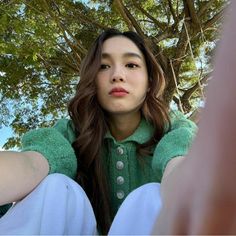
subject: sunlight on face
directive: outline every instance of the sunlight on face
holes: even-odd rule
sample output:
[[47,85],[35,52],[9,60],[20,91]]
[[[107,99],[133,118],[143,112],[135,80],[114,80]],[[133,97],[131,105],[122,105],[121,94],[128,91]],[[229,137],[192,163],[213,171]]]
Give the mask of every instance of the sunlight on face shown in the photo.
[[148,76],[146,64],[143,54],[131,40],[122,36],[117,36],[107,39],[104,43],[102,49],[102,56],[100,69],[96,77],[97,95],[100,104],[109,114],[129,114],[133,115],[138,112],[146,96],[148,88]]

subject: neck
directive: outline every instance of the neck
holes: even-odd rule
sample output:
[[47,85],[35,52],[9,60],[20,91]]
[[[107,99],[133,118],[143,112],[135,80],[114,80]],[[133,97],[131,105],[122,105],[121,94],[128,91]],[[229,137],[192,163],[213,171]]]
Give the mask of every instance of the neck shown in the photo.
[[139,124],[141,119],[141,115],[140,112],[137,112],[137,113],[130,115],[115,115],[110,117],[109,121],[109,125],[110,131],[113,137],[118,141],[124,140],[126,138],[133,134],[134,132],[137,128]]

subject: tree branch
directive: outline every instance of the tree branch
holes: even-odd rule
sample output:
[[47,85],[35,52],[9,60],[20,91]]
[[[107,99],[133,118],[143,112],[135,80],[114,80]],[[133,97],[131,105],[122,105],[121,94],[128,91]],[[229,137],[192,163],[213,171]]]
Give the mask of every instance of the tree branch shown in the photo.
[[[188,39],[186,31],[187,29],[190,37],[197,34],[199,32],[201,32],[200,23],[200,21],[196,13],[195,7],[194,6],[194,2],[191,0],[187,0],[183,2],[185,3],[184,4],[185,20],[180,33],[179,40],[177,46],[176,52],[174,57],[176,61],[175,60],[174,66],[176,74],[177,72],[177,76],[178,78],[178,73],[182,62],[179,60],[178,59],[183,57],[186,53],[188,46]],[[186,25],[186,30],[185,28]]]
[[[43,0],[45,7],[47,11],[50,16],[56,23],[62,32],[65,40],[70,48],[76,53],[76,51],[78,51],[82,54],[85,54],[87,51],[78,41],[70,31],[69,29],[64,27],[64,26],[61,22],[59,18],[55,15],[54,15],[49,6],[47,1],[45,0]],[[75,43],[72,43],[71,40],[69,40],[66,34],[66,33],[72,38]]]
[[163,31],[165,31],[165,30],[168,26],[168,25],[164,23],[159,21],[151,15],[144,9],[141,6],[136,0],[132,0],[133,5],[139,10],[147,17],[152,20],[153,23]]
[[200,9],[199,10],[197,14],[200,19],[214,2],[215,4],[215,0],[207,0],[209,1],[205,2],[204,3]]
[[46,14],[40,11],[36,8],[30,4],[25,0],[22,2],[27,6],[35,11],[41,15],[45,15]]
[[226,9],[222,9],[222,10],[212,17],[211,19],[204,23],[203,28],[202,26],[203,31],[207,29],[217,22],[218,21],[224,16],[225,10]]
[[[71,63],[71,60],[67,58],[64,58],[63,62],[60,58],[53,58],[51,59],[50,60],[50,64],[55,67],[56,66],[60,66],[60,68],[68,69],[67,70],[67,74],[69,70],[70,72],[73,71],[72,75],[73,74],[76,72],[77,74],[79,70],[79,68],[77,67],[77,63],[75,68],[74,63]],[[64,74],[66,71],[64,69]]]
[[[78,41],[69,30],[70,29],[65,29],[64,25],[60,22],[59,18],[53,14],[49,6],[47,1],[45,0],[43,0],[45,10],[58,26],[60,30],[61,30],[66,42],[67,42],[68,46],[76,53],[75,48],[80,52],[83,54],[87,53],[86,52],[86,49],[82,47]],[[37,9],[31,5],[27,3],[24,0],[24,4],[31,8],[40,14],[42,14],[46,16],[45,13],[42,12]],[[73,44],[68,38],[65,33],[66,32],[76,43],[77,44]],[[79,55],[78,53],[77,55]]]
[[[79,18],[82,22],[91,24],[98,28],[102,29],[103,30],[107,29],[108,28],[110,27],[103,25],[99,23],[95,20],[92,19],[85,15],[81,13],[79,9],[76,8],[76,15],[77,13]],[[66,1],[64,4],[64,6],[68,7],[68,9],[72,7],[68,4],[70,3]],[[74,18],[74,14],[72,19],[74,19],[75,17],[75,20],[79,20],[77,19],[76,18],[75,16]],[[66,18],[65,15],[64,18]]]
[[133,0],[132,1],[134,6],[139,10],[148,18],[159,28],[163,31],[169,26],[165,23],[159,21],[151,15],[138,4],[137,1]]
[[180,34],[178,44],[177,42],[177,46],[173,62],[174,68],[177,75],[176,75],[178,78],[178,74],[180,66],[182,62],[182,60],[179,60],[185,56],[188,44],[188,41],[185,29],[184,24],[183,25]]
[[170,0],[168,0],[168,4],[170,9],[170,11],[175,22],[176,24],[178,22],[178,18],[176,16],[173,8],[172,1]]
[[110,28],[107,26],[105,26],[91,19],[80,13],[79,12],[80,19],[82,22],[91,24],[98,28],[102,29],[103,30]]
[[147,43],[148,43],[150,49],[151,47],[152,51],[152,52],[157,60],[161,67],[164,72],[165,73],[166,73],[168,69],[169,71],[168,64],[168,60],[167,58],[163,53],[162,49],[158,46],[158,42],[156,38],[150,36],[148,39]]
[[186,6],[188,9],[189,14],[191,18],[192,23],[197,26],[199,26],[200,22],[198,17],[194,6],[194,2],[191,0],[185,0],[186,2]]
[[[186,90],[186,92],[182,95],[181,100],[183,104],[187,101],[189,101],[189,100],[194,92],[198,89],[199,89],[199,82],[195,82],[197,83],[192,87],[190,89]],[[205,76],[202,80],[201,78],[200,83],[201,85],[205,83],[210,79],[211,79],[211,75],[209,75]]]
[[122,6],[122,2],[121,4],[120,0],[114,0],[113,3],[113,4],[115,8],[116,9],[117,9],[120,14],[128,27],[129,30],[133,31],[133,27],[129,19],[125,13],[123,8]]
[[163,40],[168,38],[172,38],[177,36],[172,34],[174,33],[170,30],[168,30],[155,36],[156,42],[157,43],[158,43]]
[[140,36],[143,37],[144,40],[146,37],[144,33],[139,25],[135,19],[129,11],[125,6],[122,1],[123,0],[114,0],[114,4],[116,4],[118,8],[119,9],[122,16],[125,17],[126,21],[127,22],[131,22],[128,24],[132,24],[132,25]]
[[182,111],[180,110],[182,110],[181,107],[182,109],[181,103],[179,99],[180,98],[178,98],[175,96],[173,96],[173,101],[177,104],[178,110]]

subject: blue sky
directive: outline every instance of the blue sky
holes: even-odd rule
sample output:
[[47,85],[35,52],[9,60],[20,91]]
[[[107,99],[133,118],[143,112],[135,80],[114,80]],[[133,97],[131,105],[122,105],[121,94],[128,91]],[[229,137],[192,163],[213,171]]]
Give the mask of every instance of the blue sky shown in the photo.
[[7,127],[2,127],[4,128],[0,129],[0,149],[1,151],[2,147],[7,140],[7,138],[11,137],[12,135],[12,133],[11,128]]

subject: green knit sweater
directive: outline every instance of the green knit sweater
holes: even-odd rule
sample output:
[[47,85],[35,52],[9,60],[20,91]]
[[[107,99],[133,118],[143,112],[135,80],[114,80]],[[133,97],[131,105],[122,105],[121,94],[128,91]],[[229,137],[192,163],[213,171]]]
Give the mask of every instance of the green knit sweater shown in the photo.
[[[171,112],[171,129],[167,132],[153,149],[153,155],[149,157],[138,158],[136,152],[136,143],[142,144],[149,140],[153,133],[153,127],[144,119],[142,119],[139,126],[133,134],[124,140],[120,141],[116,141],[108,131],[105,137],[106,141],[102,157],[104,161],[107,172],[110,189],[110,194],[113,213],[114,215],[127,195],[133,190],[146,183],[153,182],[160,182],[167,163],[174,157],[186,155],[196,133],[197,129],[196,125],[192,122],[184,117],[181,112]],[[31,131],[25,134],[22,140],[22,151],[35,151],[39,152],[48,160],[50,168],[50,173],[62,173],[74,179],[76,175],[77,167],[77,160],[73,149],[71,145],[76,138],[72,121],[67,119],[63,119],[58,121],[54,127],[50,128],[43,128]]]

